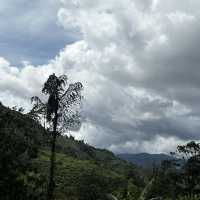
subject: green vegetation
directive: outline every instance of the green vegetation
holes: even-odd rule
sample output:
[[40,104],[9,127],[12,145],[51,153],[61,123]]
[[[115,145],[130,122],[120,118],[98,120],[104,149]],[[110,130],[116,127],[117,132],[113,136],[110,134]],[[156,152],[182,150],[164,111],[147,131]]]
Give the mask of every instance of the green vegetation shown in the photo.
[[31,119],[24,115],[18,112],[10,110],[0,105],[0,199],[10,200],[11,199],[18,199],[22,200],[29,199],[38,199],[39,195],[41,197],[43,192],[40,187],[44,182],[44,178],[42,174],[40,174],[38,169],[32,164],[32,160],[37,157],[38,151],[39,146],[43,146],[47,145],[41,142],[48,142],[45,131],[39,124],[34,123]]
[[167,199],[189,199],[187,200],[194,199],[198,199],[200,192],[200,173],[199,169],[200,165],[200,144],[193,141],[181,146],[177,146],[177,152],[173,153],[174,159],[172,160],[167,160],[163,162],[161,167],[155,170],[153,177],[153,182],[150,187],[145,197],[146,199],[150,199],[154,197],[159,197],[157,196],[163,197]]
[[[43,92],[49,95],[48,102],[44,103],[37,97],[33,97],[34,105],[32,110],[27,114],[23,114],[23,108],[18,109],[14,106],[12,110],[0,104],[0,199],[7,200],[43,200],[45,199],[50,200],[54,199],[63,200],[110,200],[114,199],[123,200],[148,200],[152,199],[173,200],[199,200],[200,188],[200,144],[193,141],[185,145],[177,147],[177,151],[173,153],[174,159],[170,160],[165,160],[160,167],[155,167],[152,174],[147,171],[141,171],[135,165],[122,160],[109,151],[95,148],[81,141],[77,141],[72,137],[61,135],[62,130],[76,129],[80,128],[80,116],[78,110],[68,112],[71,105],[77,106],[81,98],[79,91],[82,87],[81,83],[71,84],[66,91],[63,87],[65,77],[57,77],[53,74],[48,79],[43,88]],[[45,127],[40,125],[41,116],[45,122]]]
[[[97,149],[86,144],[82,141],[76,141],[73,137],[59,136],[56,145],[56,159],[55,182],[56,183],[55,194],[56,199],[81,199],[79,200],[108,199],[108,194],[112,194],[120,199],[132,199],[139,196],[140,192],[144,186],[144,179],[141,172],[137,167],[118,158],[112,153],[106,150]],[[46,195],[49,168],[50,144],[50,133],[45,130],[42,126],[28,116],[0,105],[0,135],[1,139],[0,154],[0,199],[14,199],[18,200],[29,199],[45,199]]]

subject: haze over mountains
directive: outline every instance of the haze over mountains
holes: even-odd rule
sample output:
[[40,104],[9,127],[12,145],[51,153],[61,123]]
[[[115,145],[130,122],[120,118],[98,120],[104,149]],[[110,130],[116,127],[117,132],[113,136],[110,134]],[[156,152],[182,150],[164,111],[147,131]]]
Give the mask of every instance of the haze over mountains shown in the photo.
[[169,160],[173,159],[172,157],[166,154],[154,154],[144,153],[141,153],[137,154],[118,154],[118,156],[122,159],[143,167],[146,168],[151,168],[155,165],[160,165],[163,160]]

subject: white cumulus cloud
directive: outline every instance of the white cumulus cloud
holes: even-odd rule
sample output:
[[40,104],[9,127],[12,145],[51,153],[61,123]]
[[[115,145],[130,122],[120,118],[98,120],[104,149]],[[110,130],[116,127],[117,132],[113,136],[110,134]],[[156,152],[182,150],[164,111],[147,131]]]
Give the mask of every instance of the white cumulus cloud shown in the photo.
[[99,147],[107,148],[117,152],[140,152],[145,151],[154,152],[168,152],[178,144],[191,139],[199,139],[198,131],[200,127],[199,101],[200,97],[199,87],[200,83],[199,54],[200,50],[198,45],[200,24],[199,20],[200,14],[197,8],[200,3],[196,0],[192,0],[184,3],[180,1],[142,0],[121,0],[117,2],[113,0],[61,0],[61,6],[57,14],[58,22],[68,32],[74,31],[80,35],[80,39],[61,50],[55,58],[45,65],[35,66],[25,62],[23,67],[19,68],[12,66],[5,58],[0,58],[0,93],[1,101],[7,105],[19,104],[23,101],[27,107],[29,96],[39,95],[43,81],[54,71],[57,75],[67,74],[71,81],[81,81],[84,86],[83,112],[85,120],[80,131],[73,133],[78,139],[84,139],[89,143]]

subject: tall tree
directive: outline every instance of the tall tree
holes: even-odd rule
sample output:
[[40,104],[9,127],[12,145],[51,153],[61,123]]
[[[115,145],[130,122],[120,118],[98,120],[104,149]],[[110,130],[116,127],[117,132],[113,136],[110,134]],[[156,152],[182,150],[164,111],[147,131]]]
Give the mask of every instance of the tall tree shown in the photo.
[[[191,141],[185,145],[181,145],[177,147],[177,150],[180,155],[181,155],[185,162],[184,169],[184,176],[185,180],[184,180],[186,187],[185,185],[185,190],[187,190],[188,191],[190,196],[194,195],[197,191],[195,191],[197,187],[196,187],[197,185],[199,189],[200,173],[199,169],[200,167],[200,143],[194,142],[196,141]],[[199,190],[198,188],[198,192],[199,194]]]
[[73,84],[69,84],[67,88],[67,76],[63,75],[58,77],[54,74],[51,74],[47,80],[44,84],[42,91],[45,95],[48,95],[48,99],[46,103],[43,103],[37,96],[31,98],[34,103],[33,109],[30,111],[30,115],[34,116],[41,116],[41,115],[45,116],[50,125],[50,129],[52,130],[52,141],[51,148],[50,167],[48,187],[47,194],[47,199],[50,200],[54,199],[54,195],[53,197],[55,186],[54,176],[55,166],[55,154],[56,138],[58,134],[62,132],[70,129],[77,130],[79,129],[81,125],[80,114],[79,110],[82,97],[81,95],[81,91],[83,87],[82,83],[78,82]]

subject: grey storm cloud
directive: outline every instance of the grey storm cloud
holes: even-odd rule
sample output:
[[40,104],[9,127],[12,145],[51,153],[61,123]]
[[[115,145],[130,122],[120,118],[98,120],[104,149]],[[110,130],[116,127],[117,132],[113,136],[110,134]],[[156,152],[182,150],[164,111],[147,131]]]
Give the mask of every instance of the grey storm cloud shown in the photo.
[[[8,105],[21,104],[28,108],[28,95],[39,95],[44,80],[53,72],[59,75],[64,73],[68,75],[71,81],[81,81],[84,86],[83,114],[84,118],[83,125],[79,132],[71,132],[78,139],[83,139],[90,144],[100,147],[107,148],[116,152],[168,152],[172,150],[179,144],[193,139],[200,140],[199,130],[200,126],[200,111],[199,107],[200,97],[200,66],[199,44],[200,16],[199,10],[200,4],[198,0],[185,1],[177,0],[170,0],[166,1],[160,0],[121,0],[117,2],[113,0],[62,0],[58,1],[47,1],[39,4],[25,4],[18,6],[24,11],[19,20],[21,25],[28,24],[29,34],[43,38],[47,38],[44,42],[57,45],[62,44],[66,46],[58,52],[54,59],[49,60],[47,64],[33,65],[26,63],[22,67],[18,68],[5,59],[3,53],[0,62],[0,98]],[[60,33],[55,31],[54,37],[50,34],[55,27],[58,23],[67,36],[59,38]],[[56,4],[55,9],[43,10],[46,5],[53,2]],[[3,32],[10,28],[0,20]],[[69,35],[73,35],[74,40],[68,45]],[[24,35],[24,31],[21,27],[17,33]],[[24,10],[30,10],[30,5],[35,6],[29,13]],[[42,19],[37,17],[38,12],[42,15]],[[40,55],[34,49],[33,55]],[[40,41],[37,46],[40,50]],[[9,7],[2,10],[13,9]],[[50,49],[50,44],[45,47]],[[12,42],[16,42],[15,36]],[[12,21],[12,17],[7,18]],[[8,34],[8,38],[13,35]],[[38,11],[36,15],[34,10]],[[47,51],[47,55],[51,54]]]

